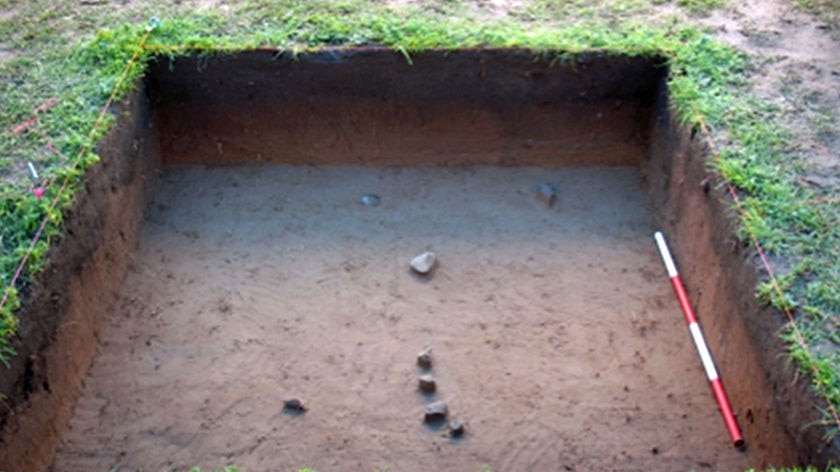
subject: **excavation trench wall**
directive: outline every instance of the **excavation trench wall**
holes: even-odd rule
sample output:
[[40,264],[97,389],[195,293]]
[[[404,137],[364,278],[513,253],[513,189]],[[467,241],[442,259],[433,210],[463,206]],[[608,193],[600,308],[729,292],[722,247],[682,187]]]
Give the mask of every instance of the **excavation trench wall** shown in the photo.
[[803,426],[819,418],[806,380],[795,378],[776,334],[782,318],[755,302],[756,268],[752,250],[734,238],[733,219],[719,181],[707,172],[707,151],[698,135],[679,129],[668,110],[663,60],[582,54],[569,63],[516,50],[433,51],[413,56],[411,65],[400,54],[378,49],[331,50],[298,56],[257,51],[225,56],[156,60],[143,87],[120,107],[118,124],[98,149],[103,160],[90,174],[67,221],[65,235],[51,253],[50,263],[28,297],[13,366],[4,370],[0,385],[9,398],[2,413],[0,469],[15,471],[44,470],[50,463],[96,350],[97,333],[108,320],[136,244],[146,198],[154,189],[155,169],[164,164],[234,165],[252,163],[374,165],[641,166],[653,211],[668,236],[744,431],[753,463],[759,466],[836,461],[838,448],[823,442],[820,428]]
[[72,208],[66,215],[63,236],[51,248],[47,267],[37,278],[24,300],[18,336],[12,342],[17,353],[8,367],[1,367],[0,390],[7,398],[0,407],[0,470],[15,472],[47,470],[83,385],[83,380],[97,349],[97,333],[108,322],[137,242],[144,207],[159,161],[158,139],[152,124],[149,103],[142,87],[117,108],[118,124],[96,148],[101,161],[90,170],[76,197]]
[[644,145],[656,80],[663,72],[655,60],[582,55],[567,65],[554,64],[551,55],[539,59],[528,51],[458,51],[434,52],[413,56],[411,65],[398,53],[376,50],[338,50],[297,57],[267,52],[209,58],[162,60],[154,66],[149,78],[161,133],[162,153],[167,164],[235,164],[246,163],[412,165],[634,165]]
[[784,315],[771,307],[759,304],[754,290],[764,272],[752,244],[736,238],[737,218],[725,181],[709,170],[709,138],[698,131],[680,128],[667,104],[667,91],[662,87],[652,127],[651,145],[642,164],[643,173],[652,203],[663,229],[670,237],[680,272],[699,317],[742,428],[751,448],[758,449],[768,464],[837,464],[840,459],[840,442],[826,440],[826,430],[818,425],[824,401],[817,398],[806,377],[798,375],[778,334],[786,321]]

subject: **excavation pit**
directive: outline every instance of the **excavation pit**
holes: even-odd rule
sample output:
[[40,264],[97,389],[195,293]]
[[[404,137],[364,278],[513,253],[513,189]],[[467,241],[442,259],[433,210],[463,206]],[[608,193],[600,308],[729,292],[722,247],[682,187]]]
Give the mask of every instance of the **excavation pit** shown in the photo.
[[[559,63],[555,55],[513,50],[430,51],[407,59],[391,50],[333,49],[299,56],[256,51],[224,56],[157,60],[102,150],[104,161],[82,201],[100,216],[86,222],[83,210],[68,224],[96,237],[99,244],[79,251],[64,315],[56,340],[42,351],[43,367],[28,370],[30,390],[17,415],[52,407],[53,431],[38,433],[34,425],[16,419],[46,446],[2,458],[19,469],[52,463],[53,470],[179,470],[235,464],[243,470],[481,470],[734,470],[807,461],[820,456],[788,433],[791,415],[778,407],[794,387],[771,386],[783,373],[766,374],[779,344],[751,320],[762,315],[752,298],[755,275],[742,247],[723,250],[733,239],[722,196],[708,182],[701,144],[674,124],[668,113],[665,60],[590,54]],[[749,446],[736,451],[730,443],[651,237],[658,228],[670,236]],[[423,424],[425,405],[440,399],[469,429],[458,441]],[[418,393],[416,354],[428,347],[433,352],[434,395]],[[435,251],[438,265],[426,278],[411,273],[410,260],[425,251]],[[288,397],[304,398],[307,411],[293,416],[283,412]],[[546,184],[556,193],[548,203]]]

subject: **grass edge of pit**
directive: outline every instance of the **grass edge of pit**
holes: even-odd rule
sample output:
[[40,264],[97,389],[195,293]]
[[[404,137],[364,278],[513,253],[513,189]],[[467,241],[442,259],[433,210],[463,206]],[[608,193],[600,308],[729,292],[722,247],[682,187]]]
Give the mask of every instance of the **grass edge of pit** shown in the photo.
[[[382,45],[398,51],[410,62],[412,53],[426,49],[499,47],[530,49],[536,54],[550,55],[560,62],[573,62],[578,54],[596,51],[624,55],[664,55],[671,60],[671,103],[684,127],[697,130],[707,122],[724,143],[713,167],[728,181],[736,185],[744,201],[739,236],[745,241],[755,236],[778,260],[788,261],[790,268],[779,275],[785,292],[778,297],[764,284],[758,294],[779,309],[796,308],[798,316],[821,320],[829,317],[832,292],[826,302],[819,300],[820,290],[811,281],[804,289],[801,282],[806,275],[819,280],[820,269],[833,267],[818,256],[821,250],[839,239],[830,209],[813,210],[814,193],[799,185],[782,164],[790,157],[785,131],[773,120],[773,107],[745,94],[742,72],[751,67],[749,57],[722,45],[692,27],[654,29],[641,25],[579,25],[558,29],[527,29],[503,22],[490,26],[459,19],[446,21],[421,15],[411,17],[384,12],[379,15],[328,15],[298,11],[299,17],[286,17],[287,23],[252,34],[232,34],[220,15],[200,14],[191,19],[164,20],[151,34],[149,48],[141,48],[140,59],[128,71],[128,80],[116,91],[122,96],[129,93],[151,55],[220,54],[266,46],[299,54],[326,46]],[[148,25],[124,25],[97,33],[95,38],[77,47],[61,69],[70,74],[90,74],[78,89],[67,91],[68,97],[78,99],[57,113],[48,112],[38,116],[46,131],[31,138],[43,145],[44,135],[50,137],[65,156],[92,144],[78,137],[92,121],[96,107],[116,85]],[[63,212],[73,203],[71,198],[62,201],[62,212],[52,213],[38,200],[17,188],[3,192],[3,205],[15,208],[0,214],[0,220],[22,233],[21,243],[32,234],[32,221],[49,214],[47,238],[39,243],[26,272],[36,275],[43,270],[49,241],[58,238],[63,224]],[[785,334],[791,354],[801,371],[817,382],[816,389],[829,405],[840,406],[840,359],[817,355],[797,341],[789,329]],[[2,343],[14,335],[18,302],[0,307]],[[55,172],[68,172],[74,192],[96,157],[87,155],[79,168],[57,167]],[[828,235],[815,243],[800,235],[829,227]],[[822,340],[818,327],[806,333],[813,346]],[[92,141],[100,140],[108,126],[91,133]],[[837,434],[826,417],[826,433]],[[20,223],[14,216],[26,216],[27,226]],[[21,254],[19,244],[6,253]],[[8,263],[0,271],[8,279]]]

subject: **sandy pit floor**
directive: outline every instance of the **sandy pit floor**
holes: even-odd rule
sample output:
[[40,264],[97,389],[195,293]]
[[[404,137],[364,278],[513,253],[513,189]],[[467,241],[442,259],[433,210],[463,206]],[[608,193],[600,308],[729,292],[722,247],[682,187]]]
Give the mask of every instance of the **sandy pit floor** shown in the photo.
[[[469,167],[382,168],[376,167],[246,166],[221,168],[179,167],[166,169],[159,193],[149,209],[141,244],[112,322],[100,335],[100,349],[54,465],[55,471],[176,470],[234,464],[244,471],[289,471],[306,466],[326,471],[480,471],[627,470],[744,470],[749,456],[732,449],[651,238],[654,228],[635,168],[556,169]],[[451,416],[466,422],[467,434],[458,440],[422,423],[425,403],[446,400]],[[416,353],[431,347],[438,393],[430,398],[418,392]],[[410,258],[428,249],[437,252],[440,263],[430,280],[420,279],[408,270]],[[533,190],[543,182],[558,188],[558,201],[551,209],[536,199]],[[299,416],[283,412],[283,399],[294,396],[303,399],[309,411]],[[359,197],[372,192],[382,199],[378,206],[363,206]]]

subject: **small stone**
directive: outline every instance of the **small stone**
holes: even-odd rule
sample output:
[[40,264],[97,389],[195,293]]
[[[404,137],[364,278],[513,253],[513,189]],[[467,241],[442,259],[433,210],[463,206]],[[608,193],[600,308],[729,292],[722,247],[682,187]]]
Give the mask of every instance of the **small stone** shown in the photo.
[[307,409],[301,400],[297,398],[289,398],[284,401],[284,410],[288,412],[297,413],[302,413],[308,410]]
[[458,420],[453,420],[449,422],[449,430],[450,436],[455,438],[463,436],[465,432],[465,427],[462,421]]
[[428,251],[424,253],[417,256],[411,261],[410,265],[412,269],[417,273],[422,275],[426,275],[430,273],[434,267],[436,263],[436,253]]
[[419,389],[423,392],[428,394],[436,392],[436,382],[432,375],[427,374],[419,377],[419,381],[418,383]]
[[448,412],[447,404],[441,401],[439,401],[428,404],[425,409],[425,414],[424,418],[426,423],[431,423],[445,420]]
[[553,206],[556,201],[557,197],[557,193],[555,188],[551,184],[545,183],[540,185],[537,189],[536,194],[536,198],[543,203],[549,208]]
[[363,205],[370,207],[374,207],[379,205],[381,201],[380,197],[375,194],[366,194],[361,196],[360,201]]
[[424,369],[431,369],[432,365],[432,358],[430,350],[426,350],[419,353],[417,357],[417,365]]

